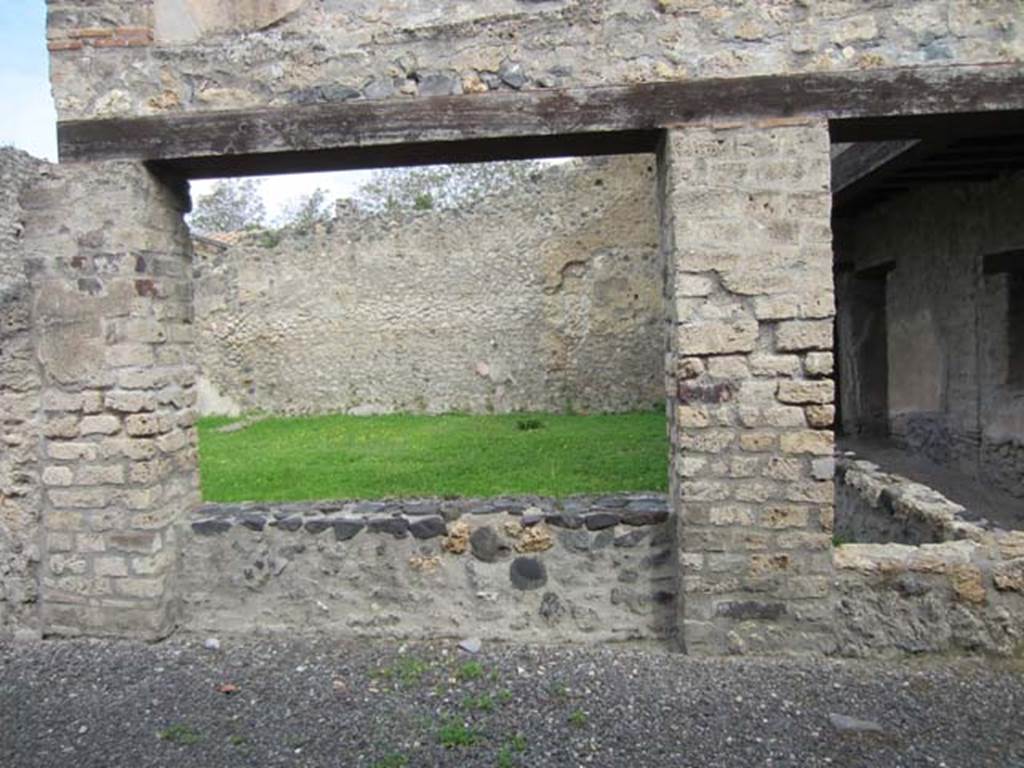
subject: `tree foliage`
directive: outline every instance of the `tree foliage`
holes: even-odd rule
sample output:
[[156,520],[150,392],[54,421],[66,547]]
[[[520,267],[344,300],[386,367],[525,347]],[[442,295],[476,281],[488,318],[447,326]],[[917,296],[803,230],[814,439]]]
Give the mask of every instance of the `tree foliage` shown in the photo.
[[263,227],[266,217],[266,211],[260,191],[260,183],[251,179],[223,179],[217,181],[209,193],[198,197],[188,218],[188,222],[192,229],[200,233],[207,234],[219,232],[230,232]]
[[277,228],[290,228],[305,232],[312,230],[315,225],[330,221],[333,215],[331,202],[328,198],[328,190],[318,187],[311,192],[296,198],[286,205],[277,220]]
[[467,207],[479,202],[482,198],[522,184],[537,174],[545,165],[540,161],[526,160],[432,166],[378,170],[354,194],[353,199],[360,209],[372,212],[388,210],[447,210]]

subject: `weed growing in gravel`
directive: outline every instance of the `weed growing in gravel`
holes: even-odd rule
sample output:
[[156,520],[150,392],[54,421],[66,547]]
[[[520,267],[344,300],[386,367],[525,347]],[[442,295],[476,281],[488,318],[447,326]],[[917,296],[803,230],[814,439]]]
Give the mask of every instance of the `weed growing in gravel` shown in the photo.
[[521,733],[517,733],[512,737],[501,748],[498,753],[497,760],[497,764],[498,768],[512,768],[517,764],[513,755],[521,753],[525,751],[527,744],[526,738]]
[[564,684],[558,683],[552,683],[548,688],[548,692],[552,699],[567,699],[569,695],[568,689]]
[[409,760],[404,754],[394,753],[379,760],[373,764],[373,768],[403,768],[409,764]]
[[241,746],[247,742],[247,738],[244,736],[238,734],[234,734],[229,737],[229,743],[235,746]]
[[404,688],[413,687],[419,683],[430,667],[427,663],[415,657],[408,656],[400,658],[393,666],[379,667],[372,675],[383,680],[397,679]]
[[573,710],[568,717],[568,722],[573,726],[577,728],[583,728],[587,723],[587,714],[578,708]]
[[483,694],[478,696],[468,696],[463,701],[463,707],[468,710],[477,710],[483,712],[491,712],[494,708],[494,698],[489,694]]
[[479,736],[476,731],[466,725],[458,719],[452,718],[447,721],[441,728],[438,734],[439,741],[444,747],[449,749],[462,746],[472,746],[477,743]]
[[509,703],[513,699],[513,695],[511,691],[507,689],[502,689],[497,695],[498,700],[500,704],[505,704]]
[[484,671],[482,664],[476,661],[469,661],[462,664],[456,671],[456,678],[463,682],[469,682],[479,679],[484,675]]
[[202,740],[202,735],[197,731],[187,724],[180,723],[178,724],[173,724],[159,734],[160,739],[179,745],[194,745]]

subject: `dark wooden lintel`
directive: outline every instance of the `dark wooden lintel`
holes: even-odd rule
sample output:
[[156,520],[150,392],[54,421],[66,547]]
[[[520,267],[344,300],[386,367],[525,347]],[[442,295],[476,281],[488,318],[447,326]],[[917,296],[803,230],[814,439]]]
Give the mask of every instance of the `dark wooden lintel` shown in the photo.
[[61,161],[128,159],[156,162],[184,174],[259,173],[396,164],[482,160],[542,153],[575,154],[608,153],[618,140],[624,148],[648,146],[654,131],[696,124],[811,119],[829,120],[833,141],[859,141],[922,137],[956,124],[987,127],[991,132],[1024,127],[1024,67],[1016,63],[982,66],[903,68],[725,78],[579,89],[509,92],[384,101],[357,101],[239,111],[189,112],[145,117],[66,121],[57,125]]

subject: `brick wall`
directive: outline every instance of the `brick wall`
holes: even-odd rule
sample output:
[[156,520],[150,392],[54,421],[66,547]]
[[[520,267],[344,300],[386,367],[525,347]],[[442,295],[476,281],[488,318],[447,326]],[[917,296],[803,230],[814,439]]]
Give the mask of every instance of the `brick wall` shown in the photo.
[[830,545],[833,511],[832,255],[831,251],[828,132],[824,122],[772,125],[707,127],[668,132],[661,150],[662,240],[672,272],[675,331],[670,340],[669,389],[674,492],[678,506],[682,643],[692,653],[822,651],[831,648]]

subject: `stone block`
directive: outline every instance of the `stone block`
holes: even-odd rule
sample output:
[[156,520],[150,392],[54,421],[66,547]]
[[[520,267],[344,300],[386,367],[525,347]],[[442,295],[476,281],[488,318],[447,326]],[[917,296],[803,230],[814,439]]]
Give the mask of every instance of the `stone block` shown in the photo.
[[797,320],[778,323],[775,334],[775,342],[776,350],[782,352],[792,352],[810,350],[831,350],[833,345],[833,326],[831,320]]
[[834,383],[830,380],[817,381],[797,380],[783,380],[778,383],[777,398],[782,403],[798,405],[809,404],[829,404],[833,402],[834,394]]
[[693,322],[681,324],[677,331],[677,349],[681,355],[721,355],[754,351],[756,347],[759,329],[757,321],[750,318],[723,322]]
[[834,447],[834,437],[831,432],[820,430],[795,430],[782,433],[779,437],[780,448],[784,453],[795,454],[829,455],[833,453]]

